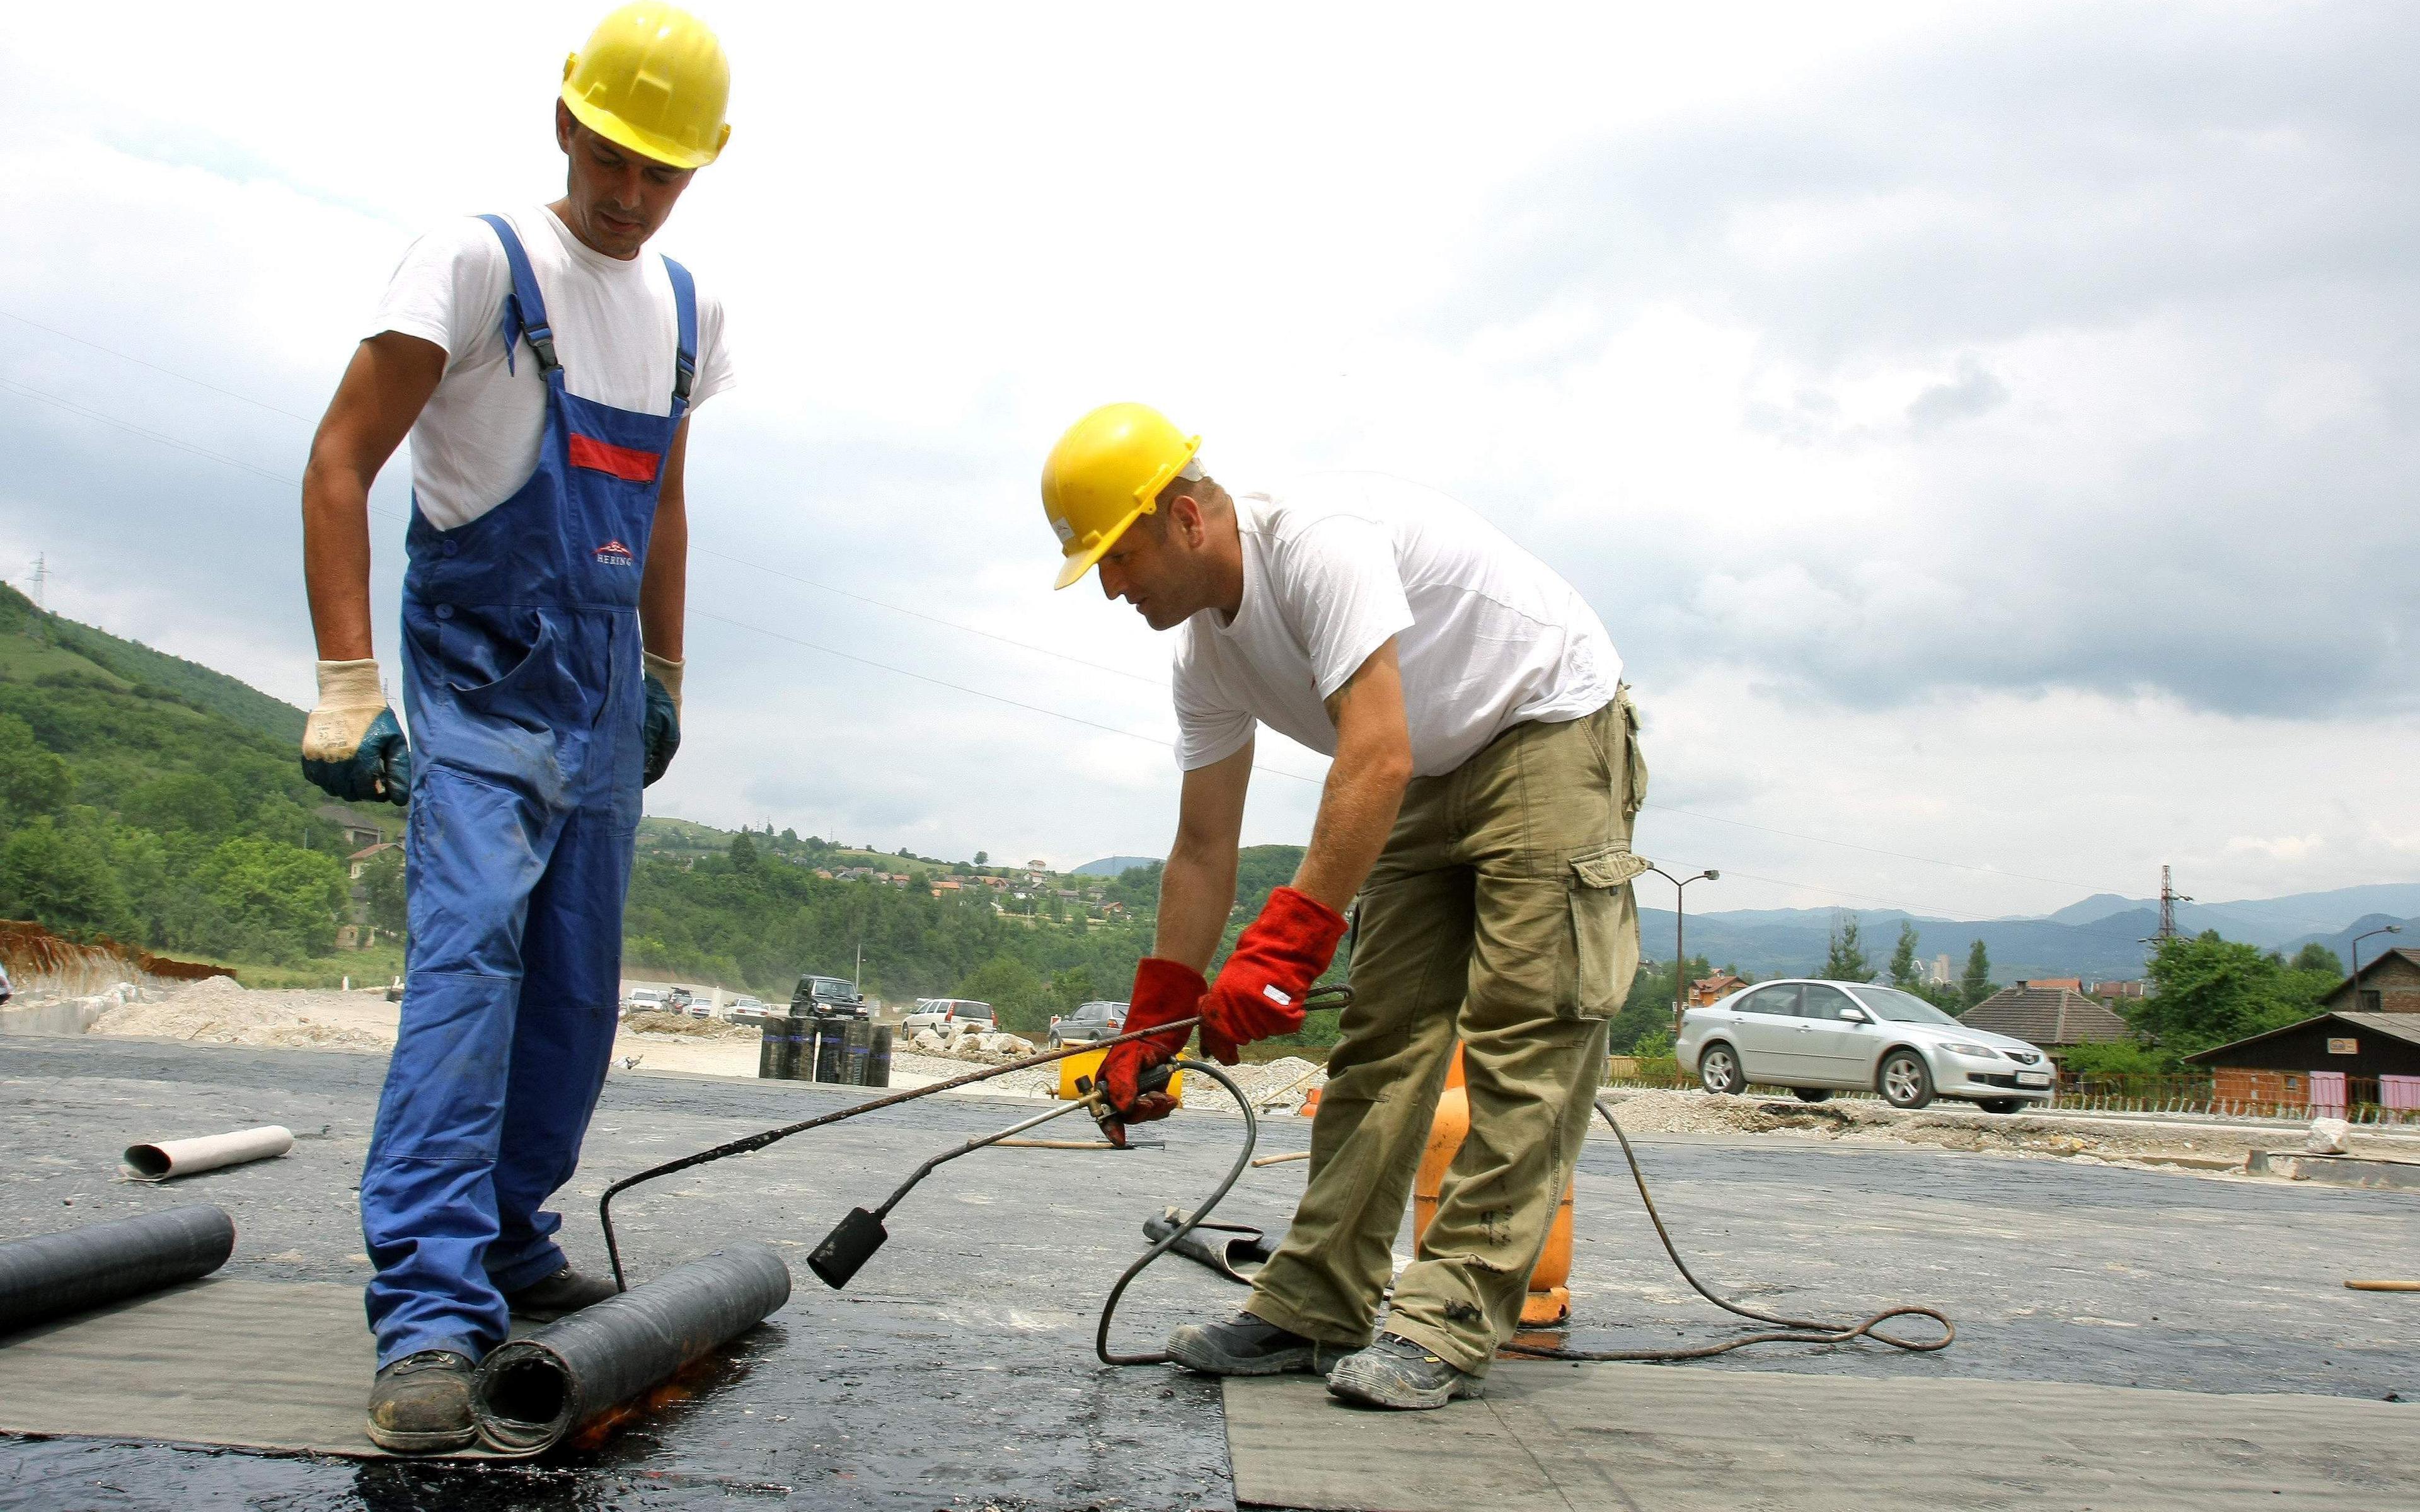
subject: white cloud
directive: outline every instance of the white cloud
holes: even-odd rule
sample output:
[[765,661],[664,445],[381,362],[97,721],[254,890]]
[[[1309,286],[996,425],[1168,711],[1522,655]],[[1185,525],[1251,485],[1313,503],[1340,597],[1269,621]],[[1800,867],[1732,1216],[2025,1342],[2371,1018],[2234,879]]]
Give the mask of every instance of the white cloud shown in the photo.
[[[2079,884],[2139,894],[2166,859],[2205,897],[2408,876],[2420,826],[2389,780],[2409,748],[2414,337],[2409,16],[2379,6],[2047,6],[1337,8],[805,8],[704,5],[736,55],[733,150],[700,178],[663,239],[727,301],[743,385],[699,415],[691,451],[694,562],[689,747],[650,801],[698,819],[774,823],[944,854],[1140,855],[1166,845],[1177,780],[1164,749],[999,700],[1164,739],[1166,644],[1086,586],[1053,595],[1032,478],[1057,428],[1105,398],[1148,397],[1203,433],[1214,468],[1237,485],[1322,466],[1379,467],[1449,486],[1572,576],[1606,617],[1652,719],[1658,798],[1730,819],[2055,879],[1999,878],[1677,816],[1651,817],[1651,842],[1732,868],[1726,901],[1888,897],[1978,915],[2055,906]],[[550,197],[561,177],[546,121],[555,69],[598,3],[502,8],[256,8],[238,29],[214,11],[53,9],[17,20],[0,49],[12,234],[0,244],[0,308],[302,416],[316,415],[411,231],[442,217]],[[72,404],[283,478],[297,474],[310,425],[0,318],[0,377],[59,403],[0,389],[0,552],[51,555],[59,606],[303,699],[310,683],[290,486],[58,407]],[[1271,776],[1256,783],[1249,840],[1300,840],[1317,787]],[[392,624],[401,529],[380,520],[378,602]],[[1262,762],[1316,779],[1322,763],[1270,738]],[[379,505],[409,507],[395,467]]]

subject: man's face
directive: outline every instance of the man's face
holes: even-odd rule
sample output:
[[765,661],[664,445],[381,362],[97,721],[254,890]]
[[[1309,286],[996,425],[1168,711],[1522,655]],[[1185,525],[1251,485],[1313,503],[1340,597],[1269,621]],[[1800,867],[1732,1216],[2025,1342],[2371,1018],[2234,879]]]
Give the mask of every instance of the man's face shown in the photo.
[[1169,518],[1174,508],[1138,519],[1098,562],[1098,572],[1105,597],[1129,601],[1155,631],[1165,631],[1178,625],[1206,605],[1199,598],[1199,576],[1178,524]]
[[566,222],[584,244],[606,255],[626,260],[636,256],[644,244],[661,226],[694,173],[632,153],[578,122],[559,100],[556,107],[557,140],[568,159]]

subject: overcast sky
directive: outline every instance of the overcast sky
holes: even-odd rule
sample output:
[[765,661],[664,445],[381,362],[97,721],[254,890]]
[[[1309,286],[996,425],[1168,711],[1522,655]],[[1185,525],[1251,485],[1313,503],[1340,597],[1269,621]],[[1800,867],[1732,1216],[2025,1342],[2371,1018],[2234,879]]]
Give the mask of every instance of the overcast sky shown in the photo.
[[[1174,823],[1165,641],[1088,583],[1058,594],[1034,479],[1056,433],[1095,403],[1142,398],[1203,434],[1206,463],[1238,492],[1324,468],[1387,470],[1451,490],[1571,577],[1610,626],[1645,714],[1653,787],[1638,846],[1671,870],[1724,869],[1692,906],[1894,905],[1963,918],[2046,911],[2090,891],[2153,892],[2164,861],[2205,902],[2420,877],[2413,502],[2420,386],[2420,113],[2409,79],[2420,18],[2409,5],[811,7],[706,0],[734,59],[733,137],[658,242],[722,294],[741,381],[694,421],[686,745],[650,810],[965,857],[1160,854]],[[549,121],[560,67],[600,5],[411,7],[34,8],[0,38],[0,575],[21,584],[44,552],[53,607],[311,702],[295,489],[311,425],[411,237],[446,217],[552,199],[563,177]],[[1306,838],[1321,759],[1264,735],[1247,841]],[[400,458],[377,490],[380,653],[390,666],[407,487]]]

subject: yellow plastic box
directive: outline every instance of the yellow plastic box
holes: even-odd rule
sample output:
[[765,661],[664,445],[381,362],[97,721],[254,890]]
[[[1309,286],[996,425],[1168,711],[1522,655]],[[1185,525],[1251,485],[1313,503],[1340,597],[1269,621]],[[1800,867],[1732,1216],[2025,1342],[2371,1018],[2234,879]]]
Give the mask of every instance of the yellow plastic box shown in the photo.
[[[1095,1050],[1071,1057],[1057,1063],[1059,1068],[1058,1098],[1062,1100],[1076,1100],[1083,1095],[1076,1087],[1078,1078],[1095,1078],[1108,1052],[1104,1050]],[[1182,1102],[1183,1072],[1179,1071],[1171,1076],[1168,1089]]]

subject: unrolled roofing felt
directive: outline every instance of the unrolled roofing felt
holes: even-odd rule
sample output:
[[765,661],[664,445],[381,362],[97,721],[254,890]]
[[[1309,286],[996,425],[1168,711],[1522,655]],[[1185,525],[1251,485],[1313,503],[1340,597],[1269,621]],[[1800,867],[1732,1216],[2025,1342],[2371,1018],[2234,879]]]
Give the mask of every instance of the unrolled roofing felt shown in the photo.
[[1347,1407],[1309,1376],[1229,1380],[1223,1395],[1239,1504],[1382,1512],[1568,1512],[1576,1507],[1680,1512],[1789,1507],[1793,1512],[1869,1512],[1872,1507],[1924,1507],[1938,1512],[2021,1506],[2127,1508],[2129,1512],[2204,1512],[2420,1505],[2420,1410],[2397,1403],[2311,1396],[2226,1396],[2084,1385],[1945,1378],[1931,1372],[1889,1379],[1639,1365],[1498,1363],[1484,1397],[1434,1412],[1392,1413]]
[[312,1451],[348,1457],[383,1457],[364,1433],[365,1408],[375,1362],[359,1287],[322,1283],[274,1283],[215,1277],[0,1337],[0,1432]]

